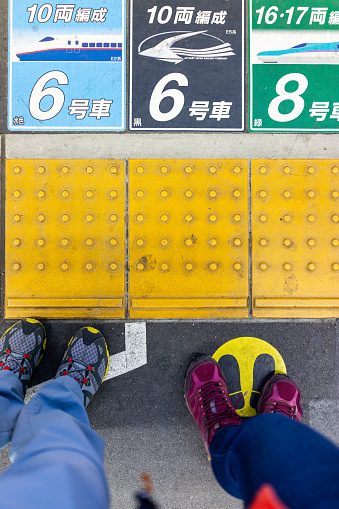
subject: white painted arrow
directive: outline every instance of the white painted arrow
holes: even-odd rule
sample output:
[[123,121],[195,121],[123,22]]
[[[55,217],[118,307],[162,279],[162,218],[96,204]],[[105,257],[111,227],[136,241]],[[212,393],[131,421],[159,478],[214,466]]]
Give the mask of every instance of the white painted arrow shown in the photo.
[[[125,351],[109,356],[109,369],[104,381],[121,375],[147,364],[146,324],[145,322],[133,322],[129,323],[125,323]],[[25,398],[25,404],[37,393],[40,388],[51,380],[47,381],[32,387],[28,389]]]

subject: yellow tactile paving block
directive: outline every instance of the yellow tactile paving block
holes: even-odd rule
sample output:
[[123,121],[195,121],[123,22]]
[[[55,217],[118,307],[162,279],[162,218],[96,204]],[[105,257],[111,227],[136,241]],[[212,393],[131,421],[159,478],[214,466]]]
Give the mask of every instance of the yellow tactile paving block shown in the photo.
[[254,317],[339,317],[339,160],[252,160],[252,234],[253,312]]
[[124,162],[120,160],[78,160],[8,159],[6,165],[6,241],[5,318],[28,316],[57,318],[78,317],[124,317],[125,267],[125,229],[124,225],[125,203],[125,179]]
[[130,298],[129,307],[131,318],[185,318],[248,317],[248,177],[247,160],[129,160],[129,264],[130,268],[129,291]]

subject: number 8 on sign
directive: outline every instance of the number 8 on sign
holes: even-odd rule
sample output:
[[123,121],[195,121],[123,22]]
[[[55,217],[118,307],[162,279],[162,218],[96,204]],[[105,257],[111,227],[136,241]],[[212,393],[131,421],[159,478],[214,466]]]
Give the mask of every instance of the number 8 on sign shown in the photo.
[[[273,99],[269,105],[268,110],[269,117],[278,122],[288,122],[296,119],[303,112],[304,106],[304,100],[301,96],[306,90],[308,86],[308,80],[303,74],[297,73],[289,73],[278,80],[276,87],[276,91],[278,96]],[[293,100],[294,106],[291,112],[285,114],[279,112],[279,107],[282,102],[288,100]],[[298,84],[298,88],[293,92],[286,92],[286,84],[292,81],[296,81]]]

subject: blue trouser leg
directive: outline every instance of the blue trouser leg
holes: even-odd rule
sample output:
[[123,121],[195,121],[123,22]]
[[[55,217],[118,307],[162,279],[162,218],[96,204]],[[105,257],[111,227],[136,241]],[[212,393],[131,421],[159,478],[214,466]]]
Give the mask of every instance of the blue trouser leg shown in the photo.
[[16,424],[12,438],[10,457],[12,465],[0,478],[0,507],[8,509],[23,507],[27,509],[73,509],[79,507],[92,507],[96,509],[109,509],[109,493],[103,464],[104,456],[104,442],[91,427],[83,403],[83,395],[79,385],[74,379],[66,376],[52,381],[45,385],[21,411]]
[[24,400],[23,387],[17,376],[8,370],[1,370],[0,373],[0,449],[2,449],[11,442],[14,429],[20,413],[24,406]]
[[246,505],[250,503],[256,491],[265,483],[272,485],[283,502],[292,509],[337,509],[339,505],[339,449],[328,440],[312,429],[285,416],[277,414],[264,414],[244,421],[241,425],[222,429],[216,433],[210,447],[210,451],[213,471],[218,481],[225,490],[234,496],[243,499]]

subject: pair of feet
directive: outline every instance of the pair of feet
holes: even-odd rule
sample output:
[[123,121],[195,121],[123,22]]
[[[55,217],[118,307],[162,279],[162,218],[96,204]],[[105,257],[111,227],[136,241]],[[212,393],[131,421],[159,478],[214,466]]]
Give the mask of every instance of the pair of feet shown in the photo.
[[[185,399],[190,412],[197,424],[209,457],[209,447],[216,432],[221,428],[240,425],[242,420],[232,405],[229,394],[225,377],[217,362],[212,357],[202,356],[190,364],[185,381]],[[303,411],[300,391],[296,383],[284,374],[274,374],[264,386],[257,407],[257,414],[278,413],[298,421],[302,418]]]
[[[87,406],[107,374],[109,361],[109,355],[105,339],[99,331],[92,327],[85,327],[76,332],[70,341],[55,377],[70,376],[80,385],[84,396],[84,405]],[[46,345],[45,329],[38,320],[28,318],[15,323],[0,339],[0,370],[9,370],[16,374],[23,385],[24,395],[27,389],[30,379],[35,368],[41,361]]]

